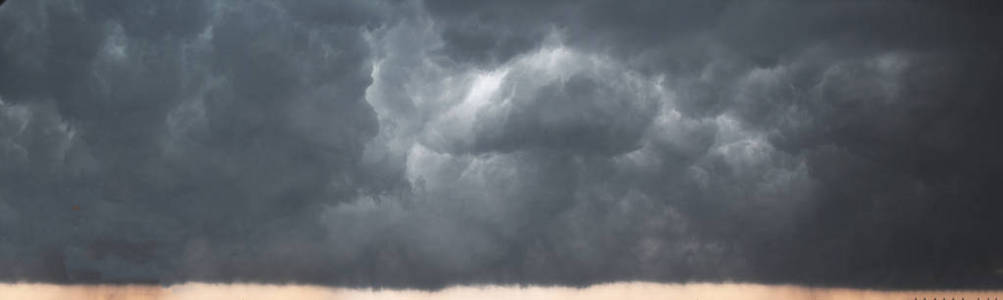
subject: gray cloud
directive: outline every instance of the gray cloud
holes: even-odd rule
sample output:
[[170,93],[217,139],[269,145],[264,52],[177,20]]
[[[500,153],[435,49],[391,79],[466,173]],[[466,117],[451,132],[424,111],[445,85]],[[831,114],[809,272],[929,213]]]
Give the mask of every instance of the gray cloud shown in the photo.
[[640,139],[657,111],[659,93],[656,82],[632,74],[602,57],[584,55],[559,46],[554,46],[529,54],[495,70],[473,76],[469,89],[457,103],[433,120],[423,140],[425,144],[452,153],[499,151],[506,152],[523,149],[541,149],[564,150],[574,152],[614,154],[626,152],[638,147]]
[[1003,245],[994,240],[1001,193],[994,183],[1003,168],[996,136],[1000,37],[993,6],[897,1],[874,3],[797,2],[429,1],[51,1],[8,2],[0,10],[0,266],[0,279],[68,282],[260,281],[427,288],[462,283],[585,284],[617,280],[774,282],[872,287],[998,287]]

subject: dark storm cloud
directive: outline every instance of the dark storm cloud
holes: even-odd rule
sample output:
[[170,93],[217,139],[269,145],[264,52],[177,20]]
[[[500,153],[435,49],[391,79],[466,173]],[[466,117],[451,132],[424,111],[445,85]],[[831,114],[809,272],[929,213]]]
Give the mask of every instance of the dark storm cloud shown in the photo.
[[547,48],[521,58],[500,70],[475,76],[469,92],[463,96],[462,102],[448,110],[432,123],[432,129],[424,137],[424,143],[451,153],[481,153],[493,151],[506,152],[541,148],[574,152],[616,154],[636,149],[645,130],[651,123],[658,109],[658,91],[656,86],[601,57],[587,56],[561,48]]
[[64,1],[7,2],[0,10],[0,256],[1,278],[69,282],[269,281],[357,285],[432,287],[458,283],[583,284],[616,280],[728,280],[864,286],[999,286],[1003,247],[996,237],[1003,194],[993,182],[1003,171],[998,134],[1000,47],[996,7],[916,1],[853,2],[541,1]]
[[373,15],[359,8],[356,19],[325,23],[269,2],[120,2],[26,1],[5,5],[3,70],[4,130],[3,202],[14,223],[4,226],[4,277],[65,281],[109,281],[250,278],[259,272],[242,271],[253,260],[270,267],[279,262],[263,260],[250,240],[261,239],[266,245],[282,234],[308,239],[322,229],[292,220],[308,218],[321,202],[336,202],[355,192],[354,176],[364,143],[378,131],[375,116],[363,97],[371,69],[361,27]]

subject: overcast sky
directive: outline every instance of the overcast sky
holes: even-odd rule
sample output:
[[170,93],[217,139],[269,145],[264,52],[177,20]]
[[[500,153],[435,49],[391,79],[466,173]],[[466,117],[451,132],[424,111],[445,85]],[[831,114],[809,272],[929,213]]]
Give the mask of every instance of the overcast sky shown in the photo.
[[1003,27],[1000,9],[978,1],[524,1],[12,0],[0,7],[0,280],[57,282],[292,282],[324,285],[434,288],[456,284],[586,284],[624,280],[782,283],[860,287],[1003,287]]

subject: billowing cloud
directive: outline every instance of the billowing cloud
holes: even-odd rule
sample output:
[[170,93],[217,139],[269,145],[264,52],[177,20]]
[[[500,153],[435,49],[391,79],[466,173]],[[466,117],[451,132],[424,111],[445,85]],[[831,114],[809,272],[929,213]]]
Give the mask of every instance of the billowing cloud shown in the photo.
[[870,287],[984,287],[1002,284],[1003,243],[995,240],[1001,192],[993,179],[1001,177],[999,103],[1000,36],[993,7],[908,1],[869,3],[818,2],[560,1],[103,1],[49,0],[8,2],[0,10],[0,261],[0,279],[69,282],[255,281],[428,288],[462,283],[585,284],[620,280],[773,282]]

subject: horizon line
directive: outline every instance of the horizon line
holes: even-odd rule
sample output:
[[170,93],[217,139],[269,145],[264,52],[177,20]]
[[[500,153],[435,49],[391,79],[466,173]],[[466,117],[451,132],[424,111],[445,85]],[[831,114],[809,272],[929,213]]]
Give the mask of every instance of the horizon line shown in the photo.
[[1003,289],[935,289],[879,290],[859,288],[836,288],[804,286],[788,284],[724,283],[663,283],[635,281],[596,284],[585,287],[522,285],[456,285],[433,291],[414,288],[356,288],[315,285],[271,283],[214,283],[192,282],[166,285],[148,284],[61,284],[20,282],[16,283],[0,283],[0,299],[141,299],[162,300],[235,298],[244,299],[513,299],[608,299],[614,297],[621,299],[644,299],[661,298],[684,299],[802,299],[825,300],[850,299],[953,299],[957,300],[993,299],[1003,296]]

